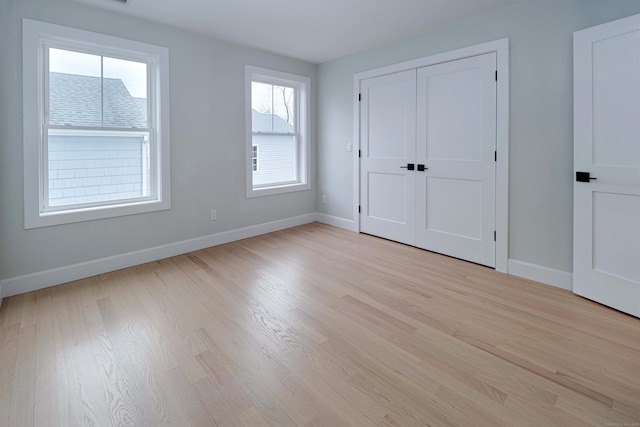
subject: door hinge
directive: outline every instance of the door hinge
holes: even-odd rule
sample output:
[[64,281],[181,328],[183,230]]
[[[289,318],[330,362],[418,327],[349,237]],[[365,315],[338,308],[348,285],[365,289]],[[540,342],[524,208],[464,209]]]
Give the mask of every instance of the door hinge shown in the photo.
[[497,151],[494,151],[494,161],[498,162],[497,161]]
[[361,157],[361,150],[358,150],[358,157]]
[[358,100],[360,103],[361,99],[361,95],[359,92],[358,96]]
[[359,204],[358,211],[360,214],[361,212],[361,207]]
[[496,69],[495,74],[495,81],[498,81],[498,72]]
[[494,229],[494,242],[498,241],[497,240],[497,233]]

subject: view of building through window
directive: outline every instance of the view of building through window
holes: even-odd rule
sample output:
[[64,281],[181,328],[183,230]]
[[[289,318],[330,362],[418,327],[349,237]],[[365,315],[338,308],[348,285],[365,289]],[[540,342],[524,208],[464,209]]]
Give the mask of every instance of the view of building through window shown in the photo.
[[69,205],[99,204],[115,200],[125,200],[149,197],[151,190],[151,172],[147,69],[145,63],[49,47],[47,152],[48,168],[46,172],[48,185],[45,203],[49,208],[57,208]]
[[255,161],[252,157],[252,178],[254,187],[269,186],[294,182],[298,179],[297,174],[297,146],[295,88],[291,87],[254,81],[251,85],[252,95],[252,117],[253,147],[260,146],[259,152],[254,151]]

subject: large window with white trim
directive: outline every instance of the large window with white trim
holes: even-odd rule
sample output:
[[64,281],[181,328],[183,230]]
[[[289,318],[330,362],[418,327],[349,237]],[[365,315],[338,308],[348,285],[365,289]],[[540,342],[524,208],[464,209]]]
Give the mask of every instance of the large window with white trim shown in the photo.
[[247,196],[251,197],[285,192],[305,190],[310,188],[308,176],[309,170],[309,94],[310,78],[256,67],[247,66],[247,74],[247,146]]
[[168,155],[168,106],[166,100],[168,51],[164,48],[25,19],[24,31],[25,173],[25,224],[28,228],[152,211],[169,208]]

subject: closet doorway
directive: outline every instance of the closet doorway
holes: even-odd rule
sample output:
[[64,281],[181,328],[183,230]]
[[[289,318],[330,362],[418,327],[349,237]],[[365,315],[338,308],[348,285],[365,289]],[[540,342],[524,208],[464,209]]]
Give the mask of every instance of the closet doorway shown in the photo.
[[498,142],[498,75],[497,52],[491,51],[398,71],[384,70],[378,75],[364,76],[358,80],[359,162],[359,230],[363,232],[495,268],[498,227],[496,209]]

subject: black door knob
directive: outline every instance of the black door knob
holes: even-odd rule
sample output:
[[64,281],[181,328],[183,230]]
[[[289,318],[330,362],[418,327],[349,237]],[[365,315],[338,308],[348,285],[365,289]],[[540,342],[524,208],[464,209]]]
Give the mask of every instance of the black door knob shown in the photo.
[[598,178],[592,177],[590,176],[590,172],[576,172],[576,181],[579,182],[590,182],[590,180],[595,180]]

